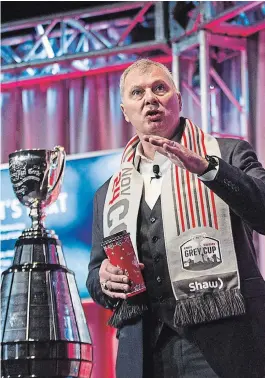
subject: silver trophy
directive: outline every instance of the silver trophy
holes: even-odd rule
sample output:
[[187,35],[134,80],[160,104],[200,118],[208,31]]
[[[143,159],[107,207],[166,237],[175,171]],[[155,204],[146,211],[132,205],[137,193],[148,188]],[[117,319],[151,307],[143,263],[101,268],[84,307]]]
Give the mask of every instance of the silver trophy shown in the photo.
[[61,244],[54,232],[46,230],[44,224],[45,208],[54,202],[58,197],[62,183],[65,164],[65,153],[62,147],[58,146],[51,150],[20,150],[9,155],[9,168],[12,185],[15,193],[20,202],[29,208],[32,221],[31,228],[24,230],[15,245],[15,252],[12,266],[3,273],[1,290],[2,332],[1,341],[2,377],[34,376],[39,377],[90,377],[92,370],[92,349],[91,340],[73,272],[69,270],[66,266]]
[[55,236],[53,232],[51,233],[44,229],[45,208],[57,200],[61,187],[65,165],[65,152],[63,147],[57,146],[52,150],[20,150],[9,155],[9,168],[10,176],[14,192],[17,197],[22,204],[30,208],[30,216],[32,220],[32,224],[31,228],[23,231],[21,238],[26,238],[48,236]]

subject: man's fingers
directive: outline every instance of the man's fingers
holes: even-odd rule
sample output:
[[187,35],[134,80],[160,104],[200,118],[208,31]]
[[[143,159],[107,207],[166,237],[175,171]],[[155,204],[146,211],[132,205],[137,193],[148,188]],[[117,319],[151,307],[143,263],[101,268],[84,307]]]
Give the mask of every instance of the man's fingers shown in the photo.
[[105,280],[110,280],[118,282],[128,282],[127,277],[120,268],[115,266],[110,263],[108,259],[106,259],[102,262],[99,273],[100,277],[101,278]]
[[113,298],[127,299],[127,295],[124,293],[120,292],[116,292],[110,291],[106,289],[102,289],[103,292],[110,297]]
[[161,154],[167,157],[167,152],[162,148],[164,147],[160,147],[154,146],[155,150],[159,152]]
[[151,136],[143,136],[144,140],[150,143],[155,146],[160,147],[164,149],[166,145],[168,147],[169,147],[171,151],[174,151],[174,149],[178,150],[181,149],[182,146],[178,143],[162,137],[150,135]]
[[157,139],[150,137],[149,139],[149,143],[150,143],[155,146],[159,147],[163,147],[163,143],[165,143],[165,141]]
[[109,262],[109,259],[108,261],[105,265],[105,270],[110,273],[115,274],[123,274],[123,272],[120,268],[113,265]]
[[167,156],[167,154],[163,147],[163,143],[161,143],[163,142],[159,143],[156,141],[153,143],[150,142],[152,141],[149,141],[153,146],[155,150],[162,154],[162,155]]
[[164,143],[171,142],[170,140],[159,136],[151,135],[147,135],[143,136],[143,139],[148,142],[152,143],[156,144],[154,143],[159,143],[160,145]]
[[104,286],[105,286],[105,289],[111,291],[115,292],[119,291],[124,292],[128,292],[130,291],[130,287],[129,284],[123,284],[115,282],[109,281],[107,281]]
[[175,154],[176,153],[182,153],[183,149],[182,151],[182,146],[177,144],[173,144],[171,145],[167,143],[165,143],[164,142],[163,147],[166,152],[170,152]]
[[149,143],[150,143],[154,146],[155,150],[162,154],[171,160],[173,163],[181,168],[186,168],[185,163],[184,165],[183,159],[185,158],[184,153],[186,149],[186,148],[180,145],[180,144],[173,141],[167,140],[169,139],[164,138],[149,136],[148,139]]
[[172,141],[168,140],[164,138],[154,138],[153,136],[149,136],[151,137],[148,137],[148,142],[150,143],[154,146],[157,151],[166,156],[168,152],[175,154],[177,154],[183,150],[181,150],[182,146],[181,145]]
[[159,147],[163,148],[165,144],[169,144],[170,142],[170,141],[164,138],[156,138],[150,137],[149,140],[149,144],[150,142],[153,146],[158,147]]
[[169,159],[176,165],[183,169],[186,169],[192,173],[199,174],[205,171],[208,165],[205,159],[196,153],[186,147],[175,141],[168,140],[168,139],[152,135],[144,136],[144,140],[148,142],[153,145],[155,150],[166,156]]
[[119,275],[111,274],[107,272],[105,272],[101,274],[101,278],[106,281],[108,281],[120,283],[129,283],[129,278],[125,275]]
[[101,284],[102,290],[104,293],[112,298],[117,298],[126,299],[127,297],[126,293],[130,291],[130,286],[127,284],[122,284],[114,282],[108,281],[102,281]]

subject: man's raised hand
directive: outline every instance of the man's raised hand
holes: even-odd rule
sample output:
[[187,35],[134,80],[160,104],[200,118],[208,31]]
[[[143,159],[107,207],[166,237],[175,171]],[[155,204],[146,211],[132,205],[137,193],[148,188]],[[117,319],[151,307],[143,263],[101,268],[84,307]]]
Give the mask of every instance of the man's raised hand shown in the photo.
[[186,169],[192,173],[200,175],[207,169],[209,163],[203,158],[199,155],[185,147],[179,143],[159,136],[151,135],[145,135],[142,139],[146,142],[148,142],[154,146],[155,150],[167,157],[176,165],[182,168]]

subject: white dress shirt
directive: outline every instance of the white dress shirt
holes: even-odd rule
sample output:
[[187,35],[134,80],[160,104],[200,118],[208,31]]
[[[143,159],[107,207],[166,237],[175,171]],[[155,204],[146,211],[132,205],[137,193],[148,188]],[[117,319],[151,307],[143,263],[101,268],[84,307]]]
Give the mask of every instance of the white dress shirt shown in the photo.
[[[166,172],[169,168],[172,162],[165,156],[156,151],[155,153],[154,160],[149,159],[143,155],[142,145],[140,141],[137,146],[136,151],[134,162],[136,169],[138,169],[143,178],[144,184],[144,197],[146,202],[150,209],[153,208],[158,198],[161,193],[162,182]],[[215,170],[210,171],[199,177],[201,181],[211,181],[215,178],[219,168],[219,164]],[[159,175],[162,176],[158,179],[155,177],[153,170],[154,165],[159,165]]]

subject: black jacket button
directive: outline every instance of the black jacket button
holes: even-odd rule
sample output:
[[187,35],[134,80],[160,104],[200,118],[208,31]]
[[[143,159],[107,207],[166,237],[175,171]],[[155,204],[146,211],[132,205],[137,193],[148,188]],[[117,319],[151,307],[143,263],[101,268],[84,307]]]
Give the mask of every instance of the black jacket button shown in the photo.
[[153,236],[155,237],[152,237],[152,240],[155,244],[158,240],[158,237],[157,236]]
[[159,277],[158,275],[156,279],[159,284],[163,283],[162,282],[162,280],[160,276]]

